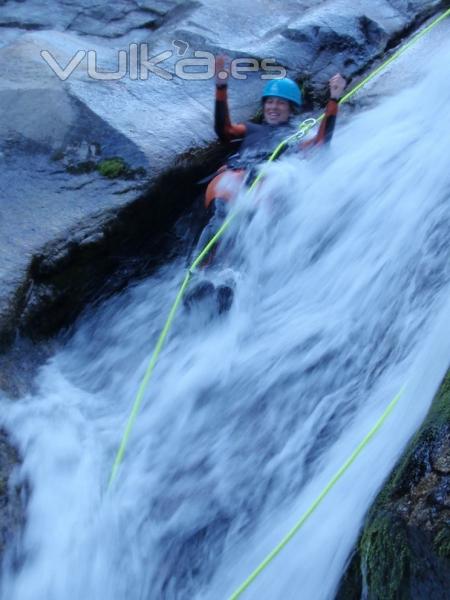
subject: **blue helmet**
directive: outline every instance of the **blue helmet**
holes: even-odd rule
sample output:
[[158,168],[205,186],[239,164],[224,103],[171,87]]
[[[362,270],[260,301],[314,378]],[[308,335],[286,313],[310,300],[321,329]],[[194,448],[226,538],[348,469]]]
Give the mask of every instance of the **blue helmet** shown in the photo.
[[278,97],[292,102],[299,107],[302,105],[303,100],[301,91],[296,82],[288,78],[282,79],[275,79],[267,82],[263,90],[262,97],[263,99],[271,96]]

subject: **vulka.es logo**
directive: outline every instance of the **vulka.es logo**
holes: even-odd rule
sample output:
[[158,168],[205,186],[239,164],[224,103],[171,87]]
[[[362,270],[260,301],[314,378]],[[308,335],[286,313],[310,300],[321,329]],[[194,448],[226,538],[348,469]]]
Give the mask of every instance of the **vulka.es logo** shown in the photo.
[[[60,65],[56,58],[47,49],[40,52],[43,59],[60,80],[66,81],[80,66],[85,60],[87,74],[91,79],[103,81],[114,81],[126,78],[133,80],[147,80],[152,75],[160,77],[166,80],[171,80],[175,77],[186,80],[206,80],[215,77],[215,55],[210,52],[194,50],[190,56],[179,58],[186,54],[189,48],[189,43],[176,39],[173,43],[175,50],[166,50],[150,57],[149,44],[130,44],[127,50],[119,50],[117,54],[117,61],[114,66],[115,70],[109,70],[99,69],[97,52],[93,50],[78,50],[64,67]],[[286,69],[276,64],[276,60],[268,57],[260,61],[254,58],[242,57],[232,59],[228,70],[217,74],[220,79],[225,80],[229,77],[236,79],[247,79],[249,73],[254,73],[262,71],[261,79],[279,79],[286,76]],[[163,67],[162,63],[175,57],[171,71]]]

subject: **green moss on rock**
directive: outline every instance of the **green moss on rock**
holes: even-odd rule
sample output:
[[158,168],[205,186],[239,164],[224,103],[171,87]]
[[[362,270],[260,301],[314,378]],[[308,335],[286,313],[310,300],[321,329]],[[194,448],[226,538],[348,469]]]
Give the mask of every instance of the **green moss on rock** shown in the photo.
[[434,545],[437,555],[442,558],[450,560],[450,525],[444,526],[437,534],[434,539]]
[[111,178],[125,177],[129,171],[129,169],[123,158],[115,157],[110,159],[106,159],[98,163],[97,168],[101,175],[105,177]]
[[443,426],[450,425],[450,370],[444,380],[432,405],[425,424],[426,428],[440,429]]
[[366,576],[365,582],[370,591],[370,598],[374,600],[409,600],[408,582],[410,575],[411,552],[409,548],[407,530],[401,520],[397,519],[389,512],[379,512],[364,532],[360,546],[363,565]]
[[113,157],[100,161],[97,165],[97,171],[103,176],[112,179],[119,178],[134,179],[137,177],[142,177],[146,175],[146,172],[144,168],[140,167],[136,169],[132,169],[121,157]]

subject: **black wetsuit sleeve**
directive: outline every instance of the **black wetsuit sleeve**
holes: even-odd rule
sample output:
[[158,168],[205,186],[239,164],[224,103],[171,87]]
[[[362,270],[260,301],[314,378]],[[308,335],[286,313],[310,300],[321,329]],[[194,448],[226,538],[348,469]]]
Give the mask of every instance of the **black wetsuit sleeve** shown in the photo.
[[246,133],[246,125],[241,123],[237,124],[231,123],[228,106],[227,91],[227,85],[216,86],[215,107],[215,131],[221,141],[226,142],[244,137]]

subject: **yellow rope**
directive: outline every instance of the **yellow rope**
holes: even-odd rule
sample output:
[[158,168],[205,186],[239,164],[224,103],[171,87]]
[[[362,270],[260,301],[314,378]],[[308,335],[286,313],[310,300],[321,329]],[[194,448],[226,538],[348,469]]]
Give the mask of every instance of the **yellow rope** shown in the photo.
[[[229,600],[237,600],[256,578],[272,561],[282,550],[296,534],[334,486],[347,470],[380,429],[399,401],[403,394],[405,386],[404,386],[391,401],[381,416],[373,427],[367,434],[317,497],[295,525],[231,596]],[[369,81],[378,74],[389,64],[401,55],[406,49],[410,47],[450,14],[450,9],[449,9],[413,38],[352,90],[341,99],[341,104],[350,98]]]
[[[235,217],[236,212],[227,218],[220,228],[191,264],[183,280],[173,304],[170,310],[164,326],[160,334],[141,383],[130,413],[119,448],[116,454],[109,479],[108,488],[113,484],[124,456],[130,435],[141,406],[145,392],[175,316],[193,272],[228,228]],[[372,79],[399,56],[450,14],[449,9],[408,42],[341,99],[340,103],[346,102],[369,81]],[[299,126],[298,131],[281,142],[272,153],[267,162],[271,162],[277,158],[284,147],[293,139],[303,137],[314,124],[314,120],[308,119]],[[254,188],[263,176],[262,169],[250,187],[249,192]],[[321,114],[317,122],[321,121],[325,115]]]
[[398,402],[403,394],[404,388],[395,396],[377,422],[363,439],[321,492],[295,525],[288,533],[251,574],[235,592],[231,595],[229,600],[236,600],[250,585],[256,578],[282,550],[295,535],[346,471],[379,430]]

